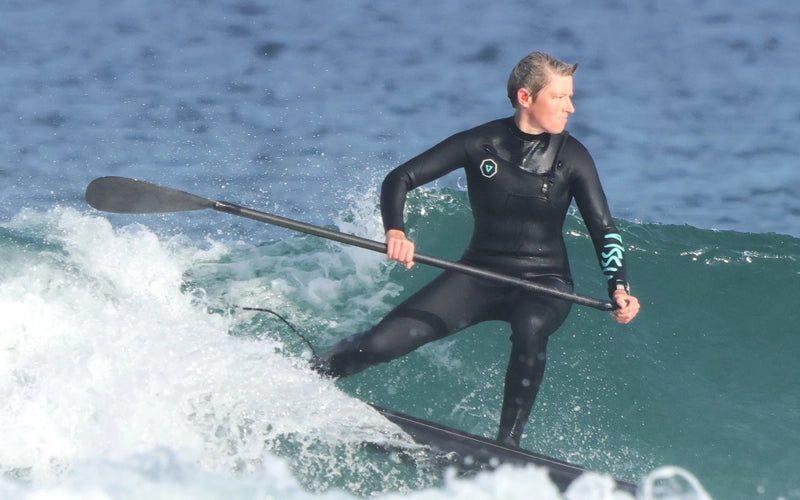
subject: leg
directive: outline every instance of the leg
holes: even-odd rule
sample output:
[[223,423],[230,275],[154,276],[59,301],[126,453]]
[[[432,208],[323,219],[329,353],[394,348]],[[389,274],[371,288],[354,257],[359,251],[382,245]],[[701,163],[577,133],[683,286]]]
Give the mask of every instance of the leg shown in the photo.
[[433,314],[411,309],[401,306],[394,310],[370,330],[343,339],[326,352],[321,358],[315,361],[314,368],[323,374],[336,378],[352,375],[376,364],[387,362],[402,356],[427,343],[447,335],[448,328],[440,318]]
[[[512,331],[512,346],[505,381],[504,397],[497,440],[511,445],[518,446],[540,387],[545,372],[547,343],[549,337],[564,322],[572,305],[565,301],[552,298],[532,297],[528,295],[516,304],[509,319]],[[569,286],[559,281],[547,284],[561,289],[572,290]]]
[[321,373],[333,377],[340,377],[355,374],[375,364],[391,361],[412,351],[429,342],[445,337],[482,320],[483,312],[491,301],[485,299],[480,292],[485,285],[483,281],[455,272],[445,272],[392,311],[372,329],[342,340],[313,363],[314,368]]

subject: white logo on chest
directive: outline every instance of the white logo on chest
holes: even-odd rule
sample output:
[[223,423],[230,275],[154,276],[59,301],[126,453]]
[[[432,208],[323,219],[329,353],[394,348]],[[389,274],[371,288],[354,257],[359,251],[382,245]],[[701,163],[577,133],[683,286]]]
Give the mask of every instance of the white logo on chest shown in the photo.
[[481,163],[480,170],[483,176],[489,178],[493,177],[497,173],[498,169],[498,165],[494,160],[490,159],[484,159]]

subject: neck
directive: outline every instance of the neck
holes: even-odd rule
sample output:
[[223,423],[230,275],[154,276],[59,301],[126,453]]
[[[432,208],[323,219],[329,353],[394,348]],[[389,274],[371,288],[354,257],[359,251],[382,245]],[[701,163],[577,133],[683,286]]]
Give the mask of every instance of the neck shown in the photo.
[[521,113],[518,110],[514,115],[514,121],[518,128],[523,132],[527,134],[536,135],[541,134],[546,132],[542,127],[535,123],[530,121]]

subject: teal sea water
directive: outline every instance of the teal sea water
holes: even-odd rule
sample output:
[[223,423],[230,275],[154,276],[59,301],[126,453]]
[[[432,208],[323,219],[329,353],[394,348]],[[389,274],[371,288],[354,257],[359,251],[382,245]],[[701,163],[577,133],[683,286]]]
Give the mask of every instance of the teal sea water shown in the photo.
[[[386,263],[379,254],[281,230],[258,244],[211,237],[198,240],[152,228],[182,215],[132,216],[119,225],[90,210],[56,209],[45,212],[25,212],[0,226],[0,251],[6,264],[0,274],[0,309],[3,319],[3,408],[0,425],[6,432],[0,452],[4,488],[13,492],[48,491],[53,483],[66,492],[100,487],[138,498],[150,490],[192,492],[194,482],[208,499],[225,494],[347,498],[369,495],[390,499],[395,491],[427,498],[454,498],[482,491],[481,480],[450,477],[434,466],[411,442],[361,403],[365,400],[484,436],[495,434],[509,334],[502,323],[487,323],[335,384],[317,377],[304,367],[309,351],[297,335],[272,314],[242,311],[235,306],[268,308],[282,315],[319,348],[377,321],[394,304],[439,271],[419,265],[410,271]],[[676,465],[692,473],[713,498],[797,498],[798,422],[796,306],[791,291],[796,282],[800,240],[788,236],[702,230],[693,227],[619,222],[627,244],[633,287],[643,303],[642,315],[630,326],[617,325],[603,312],[578,306],[552,340],[545,382],[522,444],[530,449],[638,483],[663,465]],[[471,229],[465,193],[432,189],[412,197],[408,215],[421,252],[453,258]],[[601,297],[604,286],[585,230],[578,217],[568,219],[567,236],[578,292]],[[375,201],[365,201],[343,215],[334,227],[370,238],[381,232]],[[545,492],[548,482],[531,471],[511,469],[489,475],[488,499],[513,484]],[[210,212],[221,227],[234,217]],[[405,450],[386,456],[374,444]],[[261,224],[248,221],[252,232]]]
[[[305,369],[308,348],[279,318],[240,307],[270,308],[288,319],[319,348],[367,327],[439,271],[419,265],[410,272],[388,264],[382,256],[216,212],[132,216],[94,212],[83,202],[90,180],[107,174],[134,177],[381,241],[376,193],[387,170],[459,130],[512,114],[504,92],[508,71],[525,53],[541,49],[578,65],[574,113],[567,128],[590,149],[627,245],[632,288],[644,305],[634,324],[620,327],[600,311],[577,307],[551,342],[545,383],[522,444],[530,449],[649,486],[645,498],[702,498],[702,488],[714,499],[800,499],[800,391],[797,387],[800,207],[800,96],[798,59],[800,4],[780,0],[643,2],[538,0],[347,1],[5,0],[0,21],[0,402],[0,498],[280,498],[297,499],[614,498],[602,476],[591,476],[562,496],[538,469],[507,469],[465,478],[438,469],[428,456],[362,402],[367,401],[489,437],[495,432],[509,334],[502,324],[486,324],[334,385]],[[413,195],[408,224],[422,253],[455,260],[470,236],[463,175],[454,174]],[[604,285],[580,219],[569,218],[566,233],[579,293],[602,298]]]

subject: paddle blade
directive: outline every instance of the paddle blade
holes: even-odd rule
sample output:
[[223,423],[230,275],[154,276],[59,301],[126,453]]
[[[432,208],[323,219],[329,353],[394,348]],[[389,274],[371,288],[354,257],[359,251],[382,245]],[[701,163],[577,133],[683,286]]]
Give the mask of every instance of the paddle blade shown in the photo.
[[192,194],[142,181],[123,177],[109,176],[95,179],[86,188],[86,200],[89,205],[96,209],[109,212],[122,213],[156,213],[186,211],[214,208],[214,201]]

